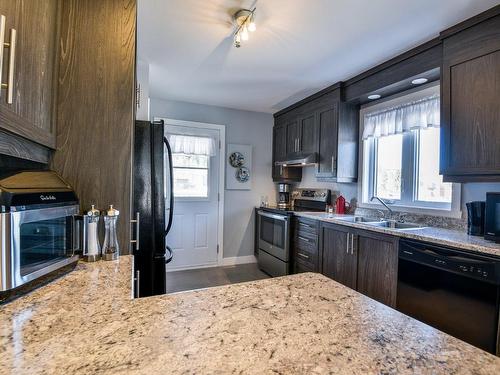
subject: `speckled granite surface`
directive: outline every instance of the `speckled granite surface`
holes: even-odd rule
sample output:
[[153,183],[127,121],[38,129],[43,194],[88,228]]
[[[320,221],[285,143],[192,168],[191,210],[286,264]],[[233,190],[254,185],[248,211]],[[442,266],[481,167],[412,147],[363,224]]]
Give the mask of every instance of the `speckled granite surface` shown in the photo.
[[79,265],[76,271],[22,298],[3,306],[0,312],[0,374],[324,374],[500,374],[500,359],[393,310],[323,276],[310,273],[131,301],[131,257],[121,257],[119,262],[103,262]]
[[349,215],[334,215],[331,217],[324,213],[306,212],[295,212],[294,215],[324,221],[356,228],[369,230],[381,233],[384,233],[401,237],[429,242],[453,247],[479,253],[495,255],[500,257],[500,244],[490,241],[488,241],[481,237],[467,235],[466,232],[435,227],[426,227],[418,229],[395,230],[387,228],[370,226],[363,223],[352,223],[341,220],[340,217]]

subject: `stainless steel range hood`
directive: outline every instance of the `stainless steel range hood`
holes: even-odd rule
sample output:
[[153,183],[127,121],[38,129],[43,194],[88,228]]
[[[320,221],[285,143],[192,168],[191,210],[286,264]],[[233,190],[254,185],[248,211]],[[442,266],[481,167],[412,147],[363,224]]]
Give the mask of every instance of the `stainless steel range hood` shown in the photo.
[[318,153],[297,153],[290,155],[289,160],[283,161],[275,161],[275,165],[279,166],[290,167],[300,167],[317,164],[318,160]]

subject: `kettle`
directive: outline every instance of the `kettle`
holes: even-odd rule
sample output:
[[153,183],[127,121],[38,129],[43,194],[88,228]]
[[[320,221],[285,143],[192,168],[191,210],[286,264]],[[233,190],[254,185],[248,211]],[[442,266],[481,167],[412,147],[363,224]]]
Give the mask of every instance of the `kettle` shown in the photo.
[[346,201],[344,197],[340,195],[337,199],[336,202],[336,213],[339,214],[345,214],[346,206]]

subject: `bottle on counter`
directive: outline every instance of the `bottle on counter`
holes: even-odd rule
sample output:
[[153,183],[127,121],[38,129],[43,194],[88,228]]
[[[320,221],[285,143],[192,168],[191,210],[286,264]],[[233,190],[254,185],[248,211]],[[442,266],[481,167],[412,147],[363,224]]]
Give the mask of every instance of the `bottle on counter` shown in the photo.
[[119,255],[119,244],[117,238],[117,222],[119,214],[119,211],[113,208],[113,205],[110,205],[109,209],[106,211],[106,215],[104,216],[105,230],[105,237],[103,246],[102,251],[102,258],[105,260],[116,260]]
[[84,222],[83,255],[85,261],[92,262],[99,260],[101,256],[101,246],[99,240],[98,227],[100,219],[100,211],[96,209],[94,205],[92,205],[90,210],[85,214],[83,218]]

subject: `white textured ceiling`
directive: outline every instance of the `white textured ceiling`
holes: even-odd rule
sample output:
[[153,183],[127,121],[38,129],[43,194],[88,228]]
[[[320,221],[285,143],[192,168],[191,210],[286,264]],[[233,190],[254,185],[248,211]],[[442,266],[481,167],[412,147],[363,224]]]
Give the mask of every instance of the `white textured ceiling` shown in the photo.
[[437,36],[440,31],[498,4],[498,0],[263,0],[257,2],[256,22],[257,29],[239,49],[233,48],[231,14],[238,9],[252,6],[253,0],[138,0],[138,58],[150,63],[150,97],[169,99],[241,109],[273,113],[316,91],[340,80],[344,80]]

